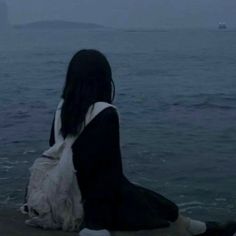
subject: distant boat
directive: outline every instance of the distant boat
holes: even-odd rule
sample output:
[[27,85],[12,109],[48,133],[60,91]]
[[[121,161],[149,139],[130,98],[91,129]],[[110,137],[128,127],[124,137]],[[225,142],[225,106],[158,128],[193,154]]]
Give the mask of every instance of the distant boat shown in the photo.
[[222,30],[227,29],[227,27],[226,23],[220,22],[222,23],[219,23],[218,29]]

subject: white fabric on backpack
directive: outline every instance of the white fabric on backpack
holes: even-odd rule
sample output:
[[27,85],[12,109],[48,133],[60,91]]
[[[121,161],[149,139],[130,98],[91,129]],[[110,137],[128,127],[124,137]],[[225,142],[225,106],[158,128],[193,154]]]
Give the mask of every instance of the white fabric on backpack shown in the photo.
[[83,130],[95,117],[97,115],[107,107],[115,107],[110,104],[103,102],[98,102],[90,106],[86,115],[85,122],[79,134],[75,136],[69,136],[64,139],[60,133],[61,123],[61,109],[63,102],[62,100],[58,106],[55,117],[54,128],[55,144],[50,148],[44,152],[42,156],[36,159],[30,170],[30,177],[26,199],[27,199],[26,205],[28,208],[29,219],[25,223],[29,225],[46,229],[61,229],[65,231],[77,231],[79,227],[83,212],[81,201],[81,194],[77,183],[76,172],[73,165],[73,156],[71,147]]

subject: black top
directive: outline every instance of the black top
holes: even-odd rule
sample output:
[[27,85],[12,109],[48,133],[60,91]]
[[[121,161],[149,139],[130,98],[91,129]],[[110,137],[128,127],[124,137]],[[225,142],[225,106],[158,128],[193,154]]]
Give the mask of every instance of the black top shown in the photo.
[[[82,197],[82,202],[84,210],[84,216],[81,228],[117,230],[136,230],[160,228],[169,226],[169,222],[174,222],[178,217],[178,207],[173,203],[155,192],[141,187],[129,182],[123,174],[120,148],[119,125],[119,120],[116,108],[110,107],[104,110],[95,117],[87,126],[72,146],[74,167],[77,171],[77,178]],[[52,126],[50,141],[50,145],[54,145],[54,130]]]

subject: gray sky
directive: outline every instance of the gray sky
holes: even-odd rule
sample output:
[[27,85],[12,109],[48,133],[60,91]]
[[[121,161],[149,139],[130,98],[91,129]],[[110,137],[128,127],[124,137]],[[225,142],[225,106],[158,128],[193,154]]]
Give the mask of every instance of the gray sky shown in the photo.
[[97,23],[117,27],[148,27],[152,28],[165,27],[203,27],[201,26],[213,27],[217,26],[220,21],[225,21],[229,26],[236,27],[236,0],[5,0],[8,4],[10,13],[10,21],[13,23],[21,23],[39,20],[57,19]]

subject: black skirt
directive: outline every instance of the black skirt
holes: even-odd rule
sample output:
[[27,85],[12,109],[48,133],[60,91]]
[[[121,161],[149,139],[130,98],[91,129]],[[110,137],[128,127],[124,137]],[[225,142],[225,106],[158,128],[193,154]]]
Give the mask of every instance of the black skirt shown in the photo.
[[113,197],[111,201],[103,201],[101,198],[100,201],[92,200],[84,200],[84,205],[85,213],[81,228],[100,229],[107,229],[113,231],[135,231],[149,229],[155,229],[168,227],[170,223],[176,221],[178,217],[178,207],[174,203],[157,193],[153,191],[131,183],[125,179],[122,182],[120,190],[116,192],[116,196]]

